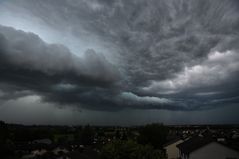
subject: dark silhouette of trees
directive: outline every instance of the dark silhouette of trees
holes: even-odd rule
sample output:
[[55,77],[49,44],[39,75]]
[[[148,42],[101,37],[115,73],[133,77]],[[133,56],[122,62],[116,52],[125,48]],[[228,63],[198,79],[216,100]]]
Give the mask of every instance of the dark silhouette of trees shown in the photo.
[[88,125],[84,127],[82,131],[81,138],[83,144],[86,145],[91,145],[93,143],[94,137],[94,133],[95,135],[93,128]]
[[138,142],[145,145],[148,144],[152,145],[153,147],[157,149],[161,149],[163,148],[163,144],[165,144],[168,133],[168,128],[165,126],[161,124],[149,124],[151,125],[147,125],[141,128],[140,128],[139,132],[140,134],[138,138]]
[[86,145],[92,145],[94,139],[95,133],[94,129],[90,126],[88,125],[84,127],[77,131],[77,132],[74,136],[76,141],[81,144]]
[[121,138],[121,134],[119,130],[116,130],[115,134],[115,138],[118,139],[120,139]]
[[102,158],[100,159],[166,159],[163,153],[159,150],[155,150],[152,146],[146,145],[141,145],[136,143],[136,142],[129,140],[126,141],[122,140],[116,140],[111,143],[106,144],[102,149],[100,157]]
[[14,148],[15,148],[14,144],[10,138],[10,134],[8,129],[7,124],[6,124],[2,121],[0,121],[0,156],[4,157],[12,155],[14,152]]

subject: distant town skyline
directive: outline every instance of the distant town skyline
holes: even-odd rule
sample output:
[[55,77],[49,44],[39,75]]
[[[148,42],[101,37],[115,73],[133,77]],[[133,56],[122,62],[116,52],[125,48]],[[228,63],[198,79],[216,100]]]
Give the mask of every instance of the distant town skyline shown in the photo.
[[126,0],[25,0],[0,0],[0,120],[12,123],[32,124],[69,125],[85,124],[102,125],[134,125],[158,122],[168,124],[239,124],[239,4],[238,0],[134,0],[130,1]]

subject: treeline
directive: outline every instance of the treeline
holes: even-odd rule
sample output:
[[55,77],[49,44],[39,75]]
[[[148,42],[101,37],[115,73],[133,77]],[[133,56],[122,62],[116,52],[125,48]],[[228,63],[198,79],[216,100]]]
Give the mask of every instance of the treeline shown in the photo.
[[101,154],[101,158],[104,159],[166,159],[166,155],[163,150],[163,145],[165,144],[169,130],[168,128],[161,124],[152,124],[141,127],[138,128],[139,135],[135,138],[136,139],[128,138],[127,137],[122,140],[117,139],[110,143],[109,143],[102,147]]
[[31,141],[41,139],[50,139],[54,144],[61,145],[81,144],[83,145],[92,147],[92,149],[97,149],[99,153],[100,159],[162,159],[166,158],[166,157],[163,151],[163,146],[165,143],[168,135],[169,129],[165,126],[161,124],[152,124],[144,126],[138,127],[127,128],[121,127],[93,127],[88,125],[86,126],[71,127],[63,126],[32,126],[10,125],[0,121],[0,156],[4,157],[5,155],[11,158],[15,158],[12,155],[16,149],[16,148],[19,143],[23,143],[27,144]]

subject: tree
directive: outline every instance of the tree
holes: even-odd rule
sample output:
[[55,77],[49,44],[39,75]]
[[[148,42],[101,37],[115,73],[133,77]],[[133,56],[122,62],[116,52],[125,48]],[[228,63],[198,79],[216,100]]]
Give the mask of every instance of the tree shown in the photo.
[[159,150],[156,150],[152,148],[154,147],[147,145],[142,145],[138,144],[135,142],[130,140],[126,141],[118,140],[116,140],[111,143],[106,144],[102,149],[101,154],[101,159],[164,159],[166,158],[163,153]]
[[168,128],[161,124],[149,124],[151,125],[147,125],[141,128],[139,131],[140,134],[138,138],[138,142],[145,145],[148,144],[152,145],[153,147],[157,149],[161,149],[163,148],[163,144],[165,144],[168,133]]
[[8,129],[7,124],[3,123],[5,122],[0,121],[0,156],[3,157],[9,156],[13,154],[14,152],[14,147],[15,147],[13,142],[9,139],[10,134]]
[[119,130],[116,130],[115,135],[116,139],[120,139],[121,138],[121,134]]
[[80,137],[81,142],[85,145],[91,145],[93,142],[94,136],[95,134],[93,129],[88,125],[86,126],[82,129],[82,131]]
[[1,142],[5,141],[8,136],[8,131],[7,124],[6,124],[2,121],[0,121],[0,142]]

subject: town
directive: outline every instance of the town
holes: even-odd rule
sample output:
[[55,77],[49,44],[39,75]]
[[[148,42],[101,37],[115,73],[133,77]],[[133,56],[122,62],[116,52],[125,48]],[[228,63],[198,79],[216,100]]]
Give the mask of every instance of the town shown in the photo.
[[8,124],[0,121],[0,155],[2,159],[87,159],[170,159],[195,159],[200,158],[235,159],[239,159],[239,125],[175,125],[151,124],[139,126],[124,127],[122,126],[93,126],[89,125],[79,126],[60,126],[26,125]]

